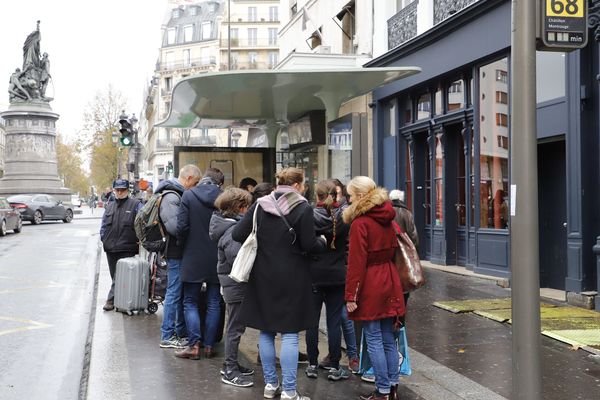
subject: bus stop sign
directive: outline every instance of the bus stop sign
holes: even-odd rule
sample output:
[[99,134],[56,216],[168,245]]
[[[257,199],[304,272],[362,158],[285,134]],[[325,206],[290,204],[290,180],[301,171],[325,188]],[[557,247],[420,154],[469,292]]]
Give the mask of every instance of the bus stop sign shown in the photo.
[[547,50],[562,51],[569,51],[583,48],[586,46],[588,39],[587,16],[588,12],[587,5],[587,0],[541,0],[542,4],[542,13],[541,17],[542,29],[542,37],[543,43]]

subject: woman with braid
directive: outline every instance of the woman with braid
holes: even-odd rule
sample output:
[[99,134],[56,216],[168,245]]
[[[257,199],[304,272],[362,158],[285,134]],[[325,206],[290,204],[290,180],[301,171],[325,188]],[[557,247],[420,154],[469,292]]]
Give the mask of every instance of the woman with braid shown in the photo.
[[317,202],[314,212],[315,227],[316,235],[323,235],[327,241],[327,248],[326,252],[312,257],[310,267],[313,289],[313,315],[315,327],[306,331],[306,342],[309,361],[309,365],[305,371],[306,375],[311,378],[318,378],[318,324],[323,303],[325,304],[328,336],[329,358],[326,365],[328,370],[327,376],[329,380],[337,381],[341,379],[348,379],[350,373],[339,365],[341,357],[341,327],[342,311],[345,305],[344,298],[344,288],[346,277],[346,252],[349,229],[349,225],[343,222],[342,214],[344,210],[337,201],[336,185],[332,180],[318,182],[316,189]]

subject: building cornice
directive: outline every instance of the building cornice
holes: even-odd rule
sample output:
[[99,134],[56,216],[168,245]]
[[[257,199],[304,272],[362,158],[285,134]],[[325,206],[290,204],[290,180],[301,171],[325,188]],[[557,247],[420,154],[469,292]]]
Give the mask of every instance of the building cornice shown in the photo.
[[465,24],[476,19],[490,10],[509,0],[480,0],[441,22],[422,34],[415,37],[369,62],[364,65],[366,67],[380,67],[389,65],[395,61],[430,45],[436,42],[450,33],[461,28]]

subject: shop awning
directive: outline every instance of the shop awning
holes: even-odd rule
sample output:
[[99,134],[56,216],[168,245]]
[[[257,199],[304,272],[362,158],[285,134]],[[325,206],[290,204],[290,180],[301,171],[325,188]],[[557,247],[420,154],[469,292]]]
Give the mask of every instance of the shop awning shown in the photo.
[[370,92],[376,88],[422,71],[417,67],[383,67],[381,68],[358,68],[335,70],[280,70],[234,71],[207,73],[183,79],[175,87],[172,94],[171,110],[167,119],[157,125],[162,127],[179,128],[214,128],[261,127],[286,124],[313,110],[326,110],[327,121],[337,118],[341,104],[353,98]]

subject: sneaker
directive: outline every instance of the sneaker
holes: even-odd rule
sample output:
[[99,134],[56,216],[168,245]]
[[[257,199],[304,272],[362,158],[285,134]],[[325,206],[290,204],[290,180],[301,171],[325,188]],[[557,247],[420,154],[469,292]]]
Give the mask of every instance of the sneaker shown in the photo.
[[362,380],[366,382],[373,383],[375,382],[375,376],[373,368],[370,368],[362,374],[361,379]]
[[357,374],[359,371],[359,362],[358,358],[354,358],[349,360],[349,369],[353,374]]
[[164,348],[184,349],[186,346],[183,345],[180,339],[175,336],[172,336],[172,337],[166,340],[162,340],[159,345],[159,347]]
[[374,390],[373,392],[359,396],[361,400],[388,400],[389,396],[388,394],[383,394],[378,391],[379,390]]
[[312,378],[318,378],[318,369],[317,365],[309,365],[305,370],[307,377]]
[[265,385],[265,386],[263,394],[264,398],[271,399],[281,394],[281,387],[279,384],[275,385],[269,383]]
[[343,379],[348,379],[350,375],[345,369],[340,366],[338,369],[335,369],[329,370],[327,377],[330,380],[337,381]]
[[329,370],[336,369],[336,366],[332,363],[329,355],[327,355],[318,365],[318,367],[322,369]]
[[[242,375],[246,376],[250,376],[254,374],[255,371],[253,369],[247,368],[243,366],[238,363],[237,368],[238,366],[238,370],[241,374]],[[225,365],[223,365],[220,371],[221,376],[222,375],[225,375]]]
[[281,399],[298,400],[310,400],[310,398],[309,397],[300,395],[297,391],[292,394],[289,393],[284,391],[281,395]]
[[229,373],[225,373],[221,378],[222,382],[233,386],[240,387],[249,387],[253,386],[253,381],[247,377],[238,373],[236,376],[233,371],[229,371]]
[[114,310],[114,300],[110,299],[112,300],[107,300],[104,306],[103,305],[103,310],[105,311],[109,311]]

